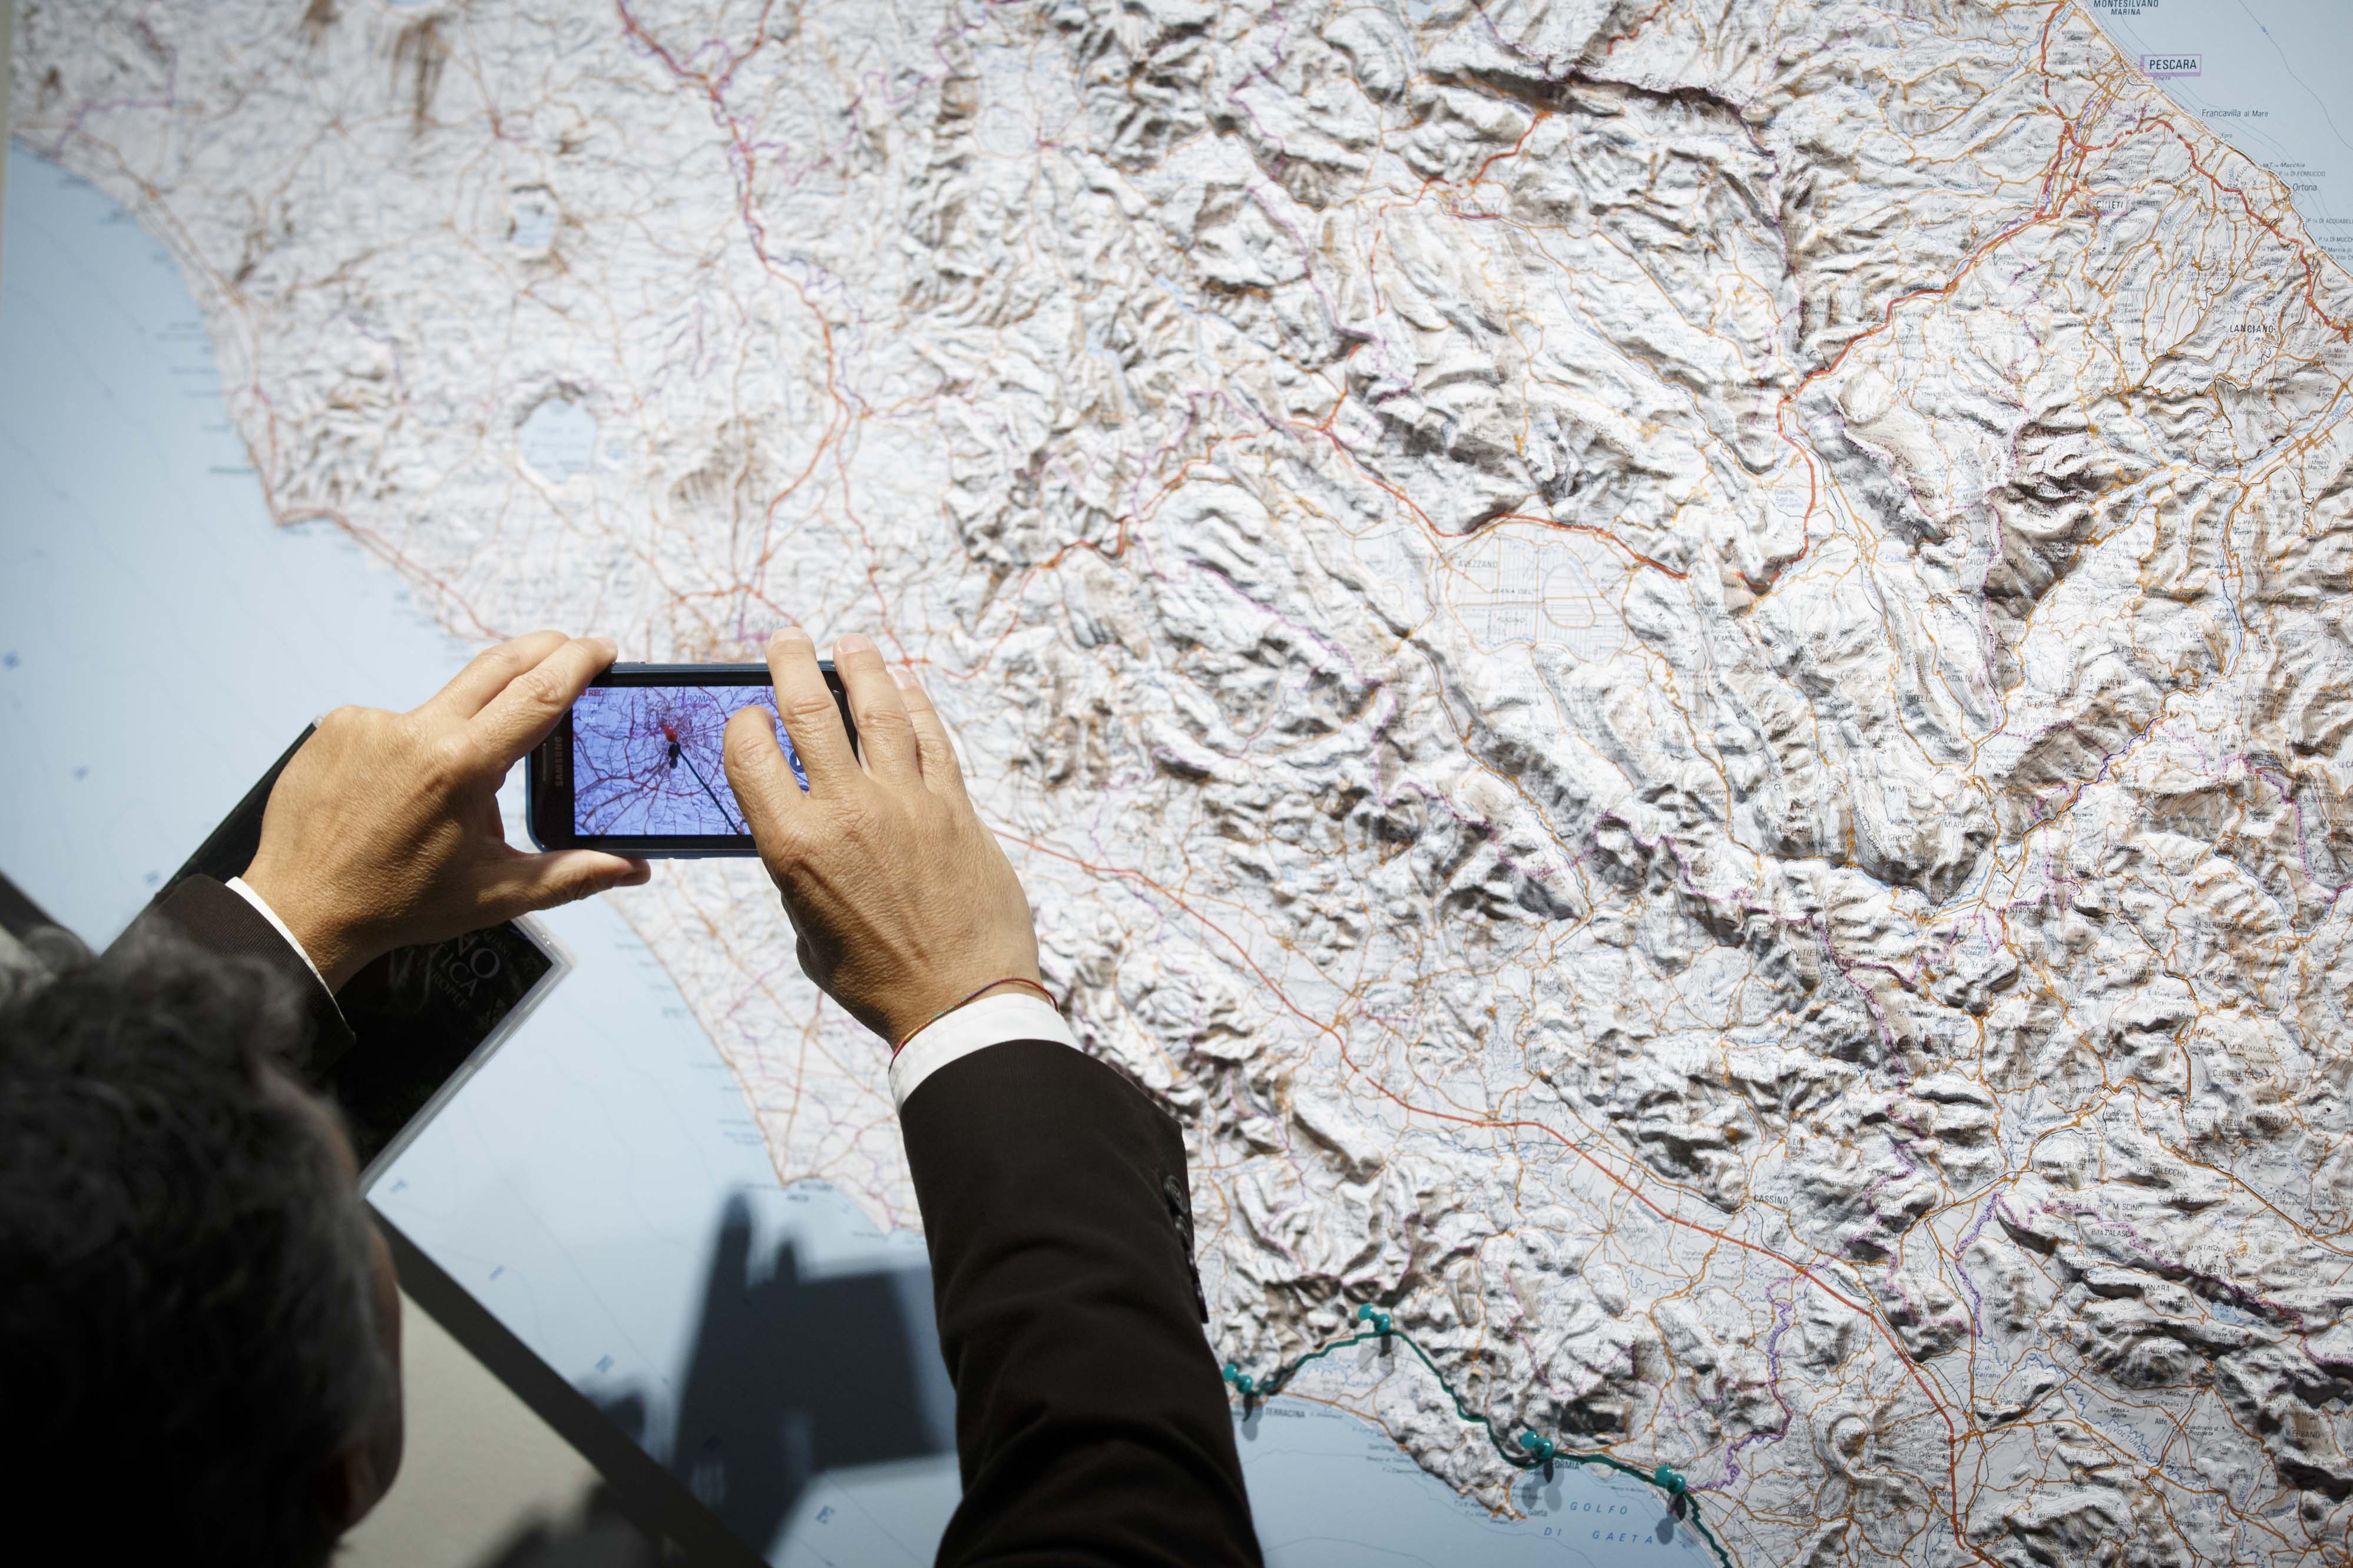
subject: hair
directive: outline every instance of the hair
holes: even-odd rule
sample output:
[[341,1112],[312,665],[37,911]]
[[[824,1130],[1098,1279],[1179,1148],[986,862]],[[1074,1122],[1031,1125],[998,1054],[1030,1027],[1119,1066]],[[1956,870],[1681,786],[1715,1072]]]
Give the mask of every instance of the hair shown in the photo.
[[227,1568],[313,1568],[332,1552],[336,1522],[322,1514],[321,1474],[393,1395],[392,1370],[376,1336],[367,1220],[315,1102],[287,1074],[311,1034],[296,997],[259,965],[142,942],[132,952],[70,964],[47,981],[0,975],[0,1493],[14,1493],[9,1514],[69,1530],[80,1562],[151,1560]]

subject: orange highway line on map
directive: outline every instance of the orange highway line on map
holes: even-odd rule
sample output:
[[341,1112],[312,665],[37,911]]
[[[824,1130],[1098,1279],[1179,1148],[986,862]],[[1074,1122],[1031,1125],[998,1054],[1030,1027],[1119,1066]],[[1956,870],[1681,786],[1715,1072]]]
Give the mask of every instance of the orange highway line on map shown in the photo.
[[[1892,329],[1897,310],[1909,302],[1950,295],[1991,252],[2033,227],[2065,217],[2065,200],[2052,194],[2072,146],[2079,162],[2091,146],[2075,134],[2073,120],[2062,116],[2060,145],[2045,170],[2045,197],[2023,218],[1992,237],[1968,256],[1943,285],[1910,290],[1889,300],[1877,325],[1849,339],[1827,363],[1802,376],[1798,392],[1837,371],[1855,347]],[[2353,327],[2330,316],[2316,295],[2316,267],[2310,244],[2286,237],[2271,221],[2255,211],[2245,191],[2226,183],[2200,161],[2196,149],[2168,116],[2145,116],[2113,146],[2156,129],[2172,135],[2182,147],[2191,167],[2218,192],[2236,196],[2246,216],[2295,255],[2304,272],[2304,298],[2319,320],[2340,336],[2353,342]],[[1777,433],[1808,465],[1810,494],[1806,517],[1809,521],[1820,499],[1810,456],[1781,423],[1799,393],[1783,394],[1777,410]],[[2049,26],[2067,6],[2056,7],[2043,26],[2036,69],[2048,79],[2047,48]],[[1802,561],[1810,544],[1810,538],[1788,564]],[[1744,572],[1741,576],[1753,591],[1762,591]]]
[[356,542],[380,555],[390,564],[429,584],[464,614],[482,636],[494,642],[505,640],[510,635],[486,624],[476,611],[444,579],[421,566],[374,531],[353,522],[344,513],[324,507],[306,507],[282,511],[279,509],[268,474],[259,474],[266,506],[281,527],[313,521],[330,521]]
[[1634,549],[1622,539],[1609,530],[1594,524],[1568,521],[1532,514],[1506,513],[1492,519],[1491,522],[1522,522],[1536,524],[1559,531],[1590,534],[1616,546],[1638,563],[1678,581],[1689,581],[1689,575]]
[[[615,0],[615,10],[627,35],[650,50],[677,80],[699,83],[729,139],[735,158],[741,164],[738,208],[755,258],[763,270],[792,289],[818,325],[825,350],[827,393],[834,410],[802,474],[774,498],[763,516],[762,537],[755,559],[763,582],[771,558],[776,508],[807,480],[830,448],[834,451],[837,468],[840,468],[839,447],[841,431],[855,419],[839,387],[839,358],[829,320],[814,304],[797,279],[778,268],[767,253],[765,229],[754,205],[754,176],[756,162],[723,98],[723,90],[738,68],[762,46],[773,0],[764,8],[754,43],[730,62],[726,70],[715,82],[708,72],[690,71],[636,20],[625,0]],[[887,604],[883,609],[885,624],[890,620]]]
[[[2343,323],[2328,314],[2316,297],[2316,265],[2312,244],[2288,238],[2269,220],[2255,211],[2244,190],[2228,184],[2200,163],[2196,149],[2167,115],[2152,121],[2145,114],[2124,141],[2141,133],[2152,125],[2173,135],[2180,142],[2192,168],[2218,191],[2237,196],[2245,215],[2295,255],[2305,273],[2305,298],[2320,320],[2347,340],[2353,342],[2353,323]],[[2051,76],[2047,58],[2050,27],[2069,6],[2057,6],[2042,26],[2038,44],[2037,69],[2047,80]],[[2177,113],[2185,112],[2147,78],[2135,74]],[[2209,132],[2228,150],[2237,151],[2216,133]],[[2072,132],[2072,119],[2062,122]],[[2057,159],[2054,154],[2052,172],[2056,171]],[[2094,20],[2093,26],[2105,35]],[[2260,168],[2250,157],[2249,164]]]
[[1985,1554],[1964,1538],[1957,1512],[1957,1447],[1961,1436],[1946,1405],[1894,1331],[1874,1310],[1821,1279],[1812,1269],[1772,1249],[1671,1213],[1597,1157],[1553,1128],[1537,1121],[1481,1118],[1414,1106],[1352,1060],[1345,1038],[1331,1025],[1314,1017],[1295,1005],[1234,936],[1145,874],[1129,868],[1100,866],[1006,829],[991,827],[998,837],[1097,875],[1136,882],[1150,888],[1225,941],[1287,1011],[1334,1040],[1347,1068],[1409,1114],[1436,1118],[1472,1127],[1533,1130],[1551,1137],[1661,1219],[1776,1261],[1872,1323],[1894,1352],[1948,1430],[1948,1511],[1957,1544],[1982,1558]]

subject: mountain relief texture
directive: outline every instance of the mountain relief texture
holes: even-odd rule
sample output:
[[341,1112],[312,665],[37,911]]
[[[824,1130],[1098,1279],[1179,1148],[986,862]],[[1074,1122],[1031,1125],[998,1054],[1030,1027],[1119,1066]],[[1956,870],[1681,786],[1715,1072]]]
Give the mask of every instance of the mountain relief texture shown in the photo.
[[[1348,1349],[1289,1384],[1375,1418],[1419,1464],[1499,1511],[1528,1505],[1492,1432],[1680,1471],[1732,1559],[1753,1563],[2276,1563],[2341,1560],[2353,1514],[2353,1130],[2348,1130],[2353,523],[2353,281],[2312,244],[2284,187],[2171,107],[2073,4],[1094,2],[595,5],[26,3],[16,68],[16,134],[126,201],[191,276],[275,519],[349,531],[470,637],[554,625],[617,635],[628,658],[743,658],[782,621],[868,634],[924,674],[1034,897],[1052,983],[1084,1041],[1184,1121],[1219,1359],[1264,1378],[1386,1311],[1430,1360]],[[808,988],[757,868],[698,863],[621,897],[739,1078],[782,1176],[833,1181],[888,1224],[914,1220],[877,1044]]]

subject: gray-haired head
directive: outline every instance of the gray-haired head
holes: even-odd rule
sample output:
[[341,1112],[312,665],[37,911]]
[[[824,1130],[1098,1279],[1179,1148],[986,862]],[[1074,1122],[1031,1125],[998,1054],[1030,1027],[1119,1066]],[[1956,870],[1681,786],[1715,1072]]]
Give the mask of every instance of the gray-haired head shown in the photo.
[[396,1377],[378,1329],[372,1239],[332,1110],[299,1088],[288,1069],[310,1043],[299,1002],[261,968],[154,946],[0,977],[0,1479],[16,1520],[44,1519],[71,1532],[70,1560],[309,1568],[325,1560],[343,1524],[335,1501],[337,1457],[397,1409]]

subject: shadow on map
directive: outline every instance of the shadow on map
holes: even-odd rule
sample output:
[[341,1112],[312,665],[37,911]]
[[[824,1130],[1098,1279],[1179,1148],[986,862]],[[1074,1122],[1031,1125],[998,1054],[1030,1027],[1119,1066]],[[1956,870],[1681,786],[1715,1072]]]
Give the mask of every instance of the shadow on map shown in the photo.
[[673,1431],[652,1430],[652,1409],[640,1391],[598,1397],[606,1413],[643,1447],[669,1456],[670,1468],[740,1539],[765,1553],[808,1484],[821,1472],[953,1451],[953,1395],[937,1347],[927,1271],[918,1268],[805,1277],[790,1237],[757,1255],[752,1206],[739,1194],[723,1209],[692,1351],[681,1386]]

